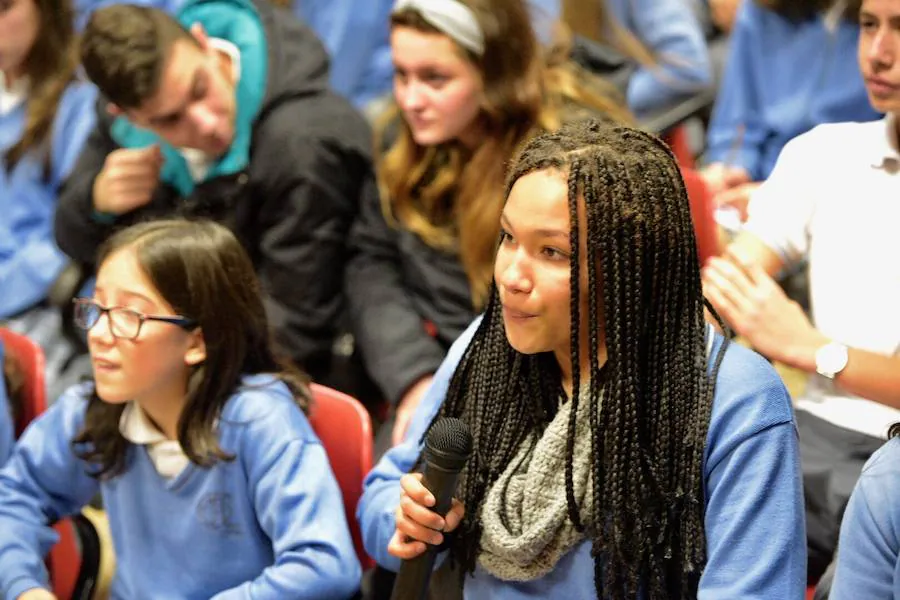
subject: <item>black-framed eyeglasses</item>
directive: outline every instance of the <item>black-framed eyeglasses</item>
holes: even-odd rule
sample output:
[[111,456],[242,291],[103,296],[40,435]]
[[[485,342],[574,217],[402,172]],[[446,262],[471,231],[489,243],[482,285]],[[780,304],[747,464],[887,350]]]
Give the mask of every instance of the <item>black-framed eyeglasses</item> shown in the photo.
[[103,314],[107,314],[109,330],[116,339],[133,340],[137,338],[145,321],[156,321],[173,324],[186,330],[192,330],[197,326],[197,322],[192,319],[180,316],[165,316],[147,315],[132,309],[121,307],[105,307],[90,299],[84,298],[73,299],[74,307],[73,319],[75,324],[84,331],[89,331],[98,323]]

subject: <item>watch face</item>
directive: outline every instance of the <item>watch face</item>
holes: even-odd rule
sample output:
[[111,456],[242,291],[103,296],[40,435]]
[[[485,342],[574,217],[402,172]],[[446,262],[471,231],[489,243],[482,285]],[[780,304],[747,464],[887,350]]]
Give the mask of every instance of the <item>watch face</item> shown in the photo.
[[819,373],[828,377],[833,377],[845,367],[848,359],[846,346],[836,343],[830,343],[820,349],[816,354],[816,366]]

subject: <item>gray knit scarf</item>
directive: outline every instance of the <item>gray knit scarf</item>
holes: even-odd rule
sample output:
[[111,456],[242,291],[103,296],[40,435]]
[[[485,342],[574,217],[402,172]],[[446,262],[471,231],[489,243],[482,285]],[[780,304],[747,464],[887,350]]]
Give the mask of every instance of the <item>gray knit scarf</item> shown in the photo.
[[[585,535],[576,531],[568,516],[565,481],[566,437],[572,402],[565,402],[540,438],[534,434],[524,440],[516,455],[487,494],[481,513],[482,524],[481,551],[478,562],[483,569],[498,579],[510,581],[526,581],[540,578],[552,570],[563,555],[584,539]],[[575,499],[583,525],[589,532],[594,522],[593,505],[593,485],[594,471],[591,459],[591,446],[589,385],[580,388],[573,453],[573,484]],[[712,328],[706,327],[706,355],[709,360],[715,338]],[[598,409],[604,399],[602,389]]]
[[[552,421],[540,437],[533,433],[525,439],[513,459],[487,494],[481,514],[482,525],[481,550],[478,560],[480,566],[494,577],[509,581],[526,581],[540,578],[552,570],[563,555],[586,537],[577,531],[568,516],[565,481],[566,439],[572,402],[568,401],[562,405]],[[573,455],[573,482],[575,499],[583,523],[589,530],[593,520],[593,471],[591,459],[590,408],[589,387],[584,386],[579,395]]]

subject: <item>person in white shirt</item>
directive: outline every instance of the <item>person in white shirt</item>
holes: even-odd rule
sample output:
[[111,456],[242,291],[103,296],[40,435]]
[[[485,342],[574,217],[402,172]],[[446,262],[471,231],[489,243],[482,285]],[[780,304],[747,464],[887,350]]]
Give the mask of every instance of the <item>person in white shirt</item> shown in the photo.
[[[722,317],[757,350],[769,358],[810,373],[806,390],[796,403],[806,499],[810,580],[818,578],[832,558],[844,507],[867,457],[882,444],[890,424],[900,421],[900,238],[896,233],[900,215],[900,155],[897,120],[900,115],[900,32],[891,24],[900,18],[900,0],[863,0],[860,21],[859,61],[873,108],[888,115],[880,122],[824,124],[790,142],[781,153],[773,173],[751,200],[747,225],[721,258],[711,260],[703,273],[705,294]],[[783,270],[806,258],[808,262],[812,318],[782,292],[774,278]]]

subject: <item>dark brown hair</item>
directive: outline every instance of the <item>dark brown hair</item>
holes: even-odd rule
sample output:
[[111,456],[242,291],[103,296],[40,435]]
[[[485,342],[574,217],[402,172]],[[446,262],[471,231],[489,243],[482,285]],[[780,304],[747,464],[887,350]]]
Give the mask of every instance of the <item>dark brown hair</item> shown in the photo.
[[[566,494],[570,521],[593,543],[597,598],[627,598],[643,587],[651,600],[694,597],[706,557],[703,457],[717,372],[728,341],[718,350],[709,376],[704,309],[696,244],[686,190],[673,154],[663,142],[646,132],[596,121],[566,125],[557,133],[547,133],[530,140],[513,162],[507,189],[528,173],[551,169],[567,175],[571,235],[571,317],[570,332],[573,382],[566,454]],[[438,416],[461,417],[472,431],[476,459],[467,462],[458,494],[467,511],[457,535],[450,542],[450,550],[462,573],[473,571],[480,549],[482,508],[485,497],[530,434],[540,435],[555,415],[562,390],[559,366],[551,353],[525,355],[513,350],[506,337],[500,303],[494,286],[483,320],[454,374]],[[593,523],[585,523],[574,492],[572,467],[576,416],[580,402],[590,402],[591,461],[593,465]],[[580,314],[580,276],[578,204],[584,199],[589,314]],[[589,336],[590,381],[580,382],[580,333],[586,326]],[[601,372],[599,360],[600,335],[604,335],[608,359]]]
[[37,37],[25,60],[24,71],[31,83],[26,102],[26,120],[23,133],[19,139],[5,154],[6,168],[11,171],[25,155],[34,150],[40,151],[43,162],[43,172],[45,179],[49,176],[50,147],[49,140],[58,106],[67,87],[74,79],[77,66],[73,8],[70,0],[21,0],[35,3],[40,21]]
[[761,6],[779,14],[789,20],[797,22],[808,20],[827,12],[839,2],[845,5],[841,12],[842,18],[851,22],[857,22],[861,3],[861,0],[751,0],[756,2]]
[[135,109],[158,92],[162,73],[175,42],[184,39],[196,45],[196,40],[175,18],[156,8],[125,4],[116,4],[93,11],[83,33],[81,44],[81,60],[88,77],[112,103],[124,109]]
[[[133,248],[144,272],[156,289],[178,314],[194,320],[203,334],[206,350],[206,360],[194,368],[189,377],[186,401],[178,425],[178,440],[186,456],[195,464],[208,467],[218,460],[233,459],[219,447],[215,424],[224,405],[240,386],[242,375],[272,373],[288,385],[303,409],[307,409],[310,397],[304,378],[284,360],[276,357],[259,284],[249,257],[233,233],[223,226],[210,221],[160,220],[136,225],[119,231],[101,249],[97,264],[101,265],[112,254],[125,248]],[[122,471],[128,443],[119,431],[119,420],[125,405],[106,404],[94,393],[88,404],[84,427],[73,442],[79,457],[98,466],[95,476],[114,476]]]
[[3,354],[2,375],[2,382],[5,388],[14,430],[18,431],[23,413],[25,376],[18,361],[18,358],[8,351]]
[[[478,68],[484,83],[484,95],[479,117],[484,133],[478,149],[470,150],[455,142],[448,142],[435,147],[424,147],[416,144],[408,127],[396,107],[386,115],[376,147],[378,174],[384,213],[389,222],[397,222],[420,237],[430,246],[458,253],[469,282],[474,306],[480,309],[486,301],[491,281],[493,256],[503,202],[503,187],[506,165],[520,144],[537,131],[557,129],[564,120],[564,110],[575,105],[620,121],[631,121],[631,116],[623,101],[611,85],[580,70],[560,50],[548,61],[542,52],[531,26],[528,12],[522,0],[460,0],[474,12],[484,36],[484,52],[480,57],[460,47],[459,51]],[[392,27],[408,27],[427,33],[442,33],[430,24],[413,8],[392,16]],[[388,150],[384,151],[385,137],[398,121],[400,131]]]

